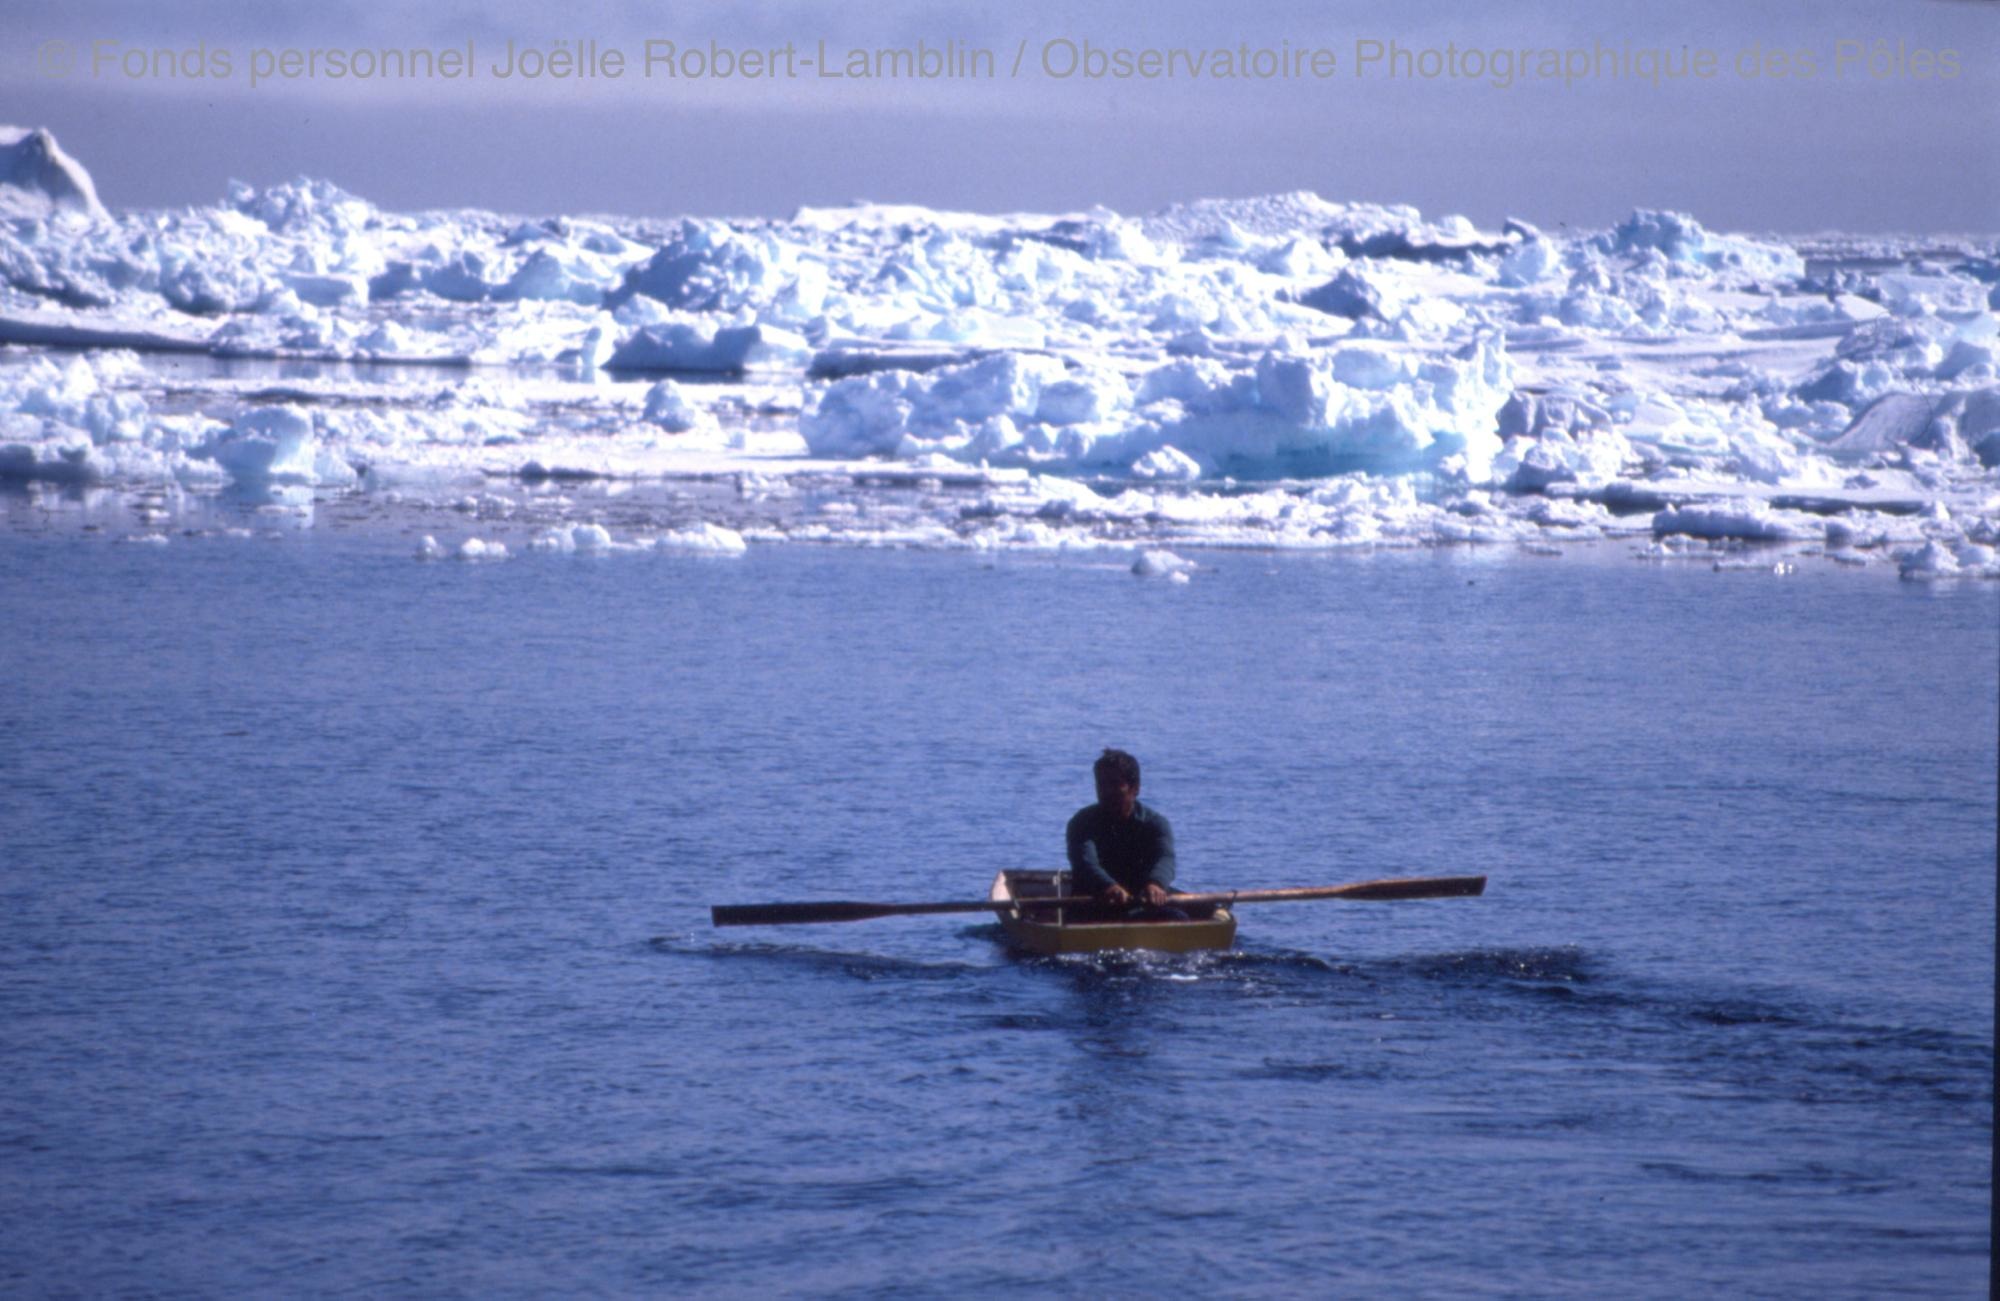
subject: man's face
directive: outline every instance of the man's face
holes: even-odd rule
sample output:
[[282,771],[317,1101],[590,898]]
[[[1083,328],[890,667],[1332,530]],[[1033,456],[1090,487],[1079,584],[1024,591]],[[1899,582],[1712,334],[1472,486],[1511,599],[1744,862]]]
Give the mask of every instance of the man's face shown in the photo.
[[1098,803],[1121,818],[1127,818],[1132,815],[1140,789],[1136,783],[1129,783],[1114,775],[1107,774],[1096,779]]

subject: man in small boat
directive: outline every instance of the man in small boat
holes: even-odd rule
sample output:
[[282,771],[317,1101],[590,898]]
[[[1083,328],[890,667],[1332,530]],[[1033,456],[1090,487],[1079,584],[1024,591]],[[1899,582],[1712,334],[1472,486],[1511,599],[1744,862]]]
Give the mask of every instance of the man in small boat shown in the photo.
[[1078,811],[1066,826],[1066,846],[1073,893],[1094,895],[1107,905],[1150,920],[1187,920],[1187,913],[1168,905],[1177,864],[1171,825],[1162,814],[1139,801],[1140,767],[1134,755],[1107,747],[1092,767],[1098,801]]

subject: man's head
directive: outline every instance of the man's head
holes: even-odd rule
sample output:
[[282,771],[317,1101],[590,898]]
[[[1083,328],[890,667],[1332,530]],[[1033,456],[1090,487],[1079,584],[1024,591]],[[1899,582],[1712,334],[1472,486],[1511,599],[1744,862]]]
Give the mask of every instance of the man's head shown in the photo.
[[1120,817],[1128,817],[1132,814],[1140,788],[1140,767],[1135,757],[1121,750],[1107,748],[1094,763],[1093,772],[1099,804]]

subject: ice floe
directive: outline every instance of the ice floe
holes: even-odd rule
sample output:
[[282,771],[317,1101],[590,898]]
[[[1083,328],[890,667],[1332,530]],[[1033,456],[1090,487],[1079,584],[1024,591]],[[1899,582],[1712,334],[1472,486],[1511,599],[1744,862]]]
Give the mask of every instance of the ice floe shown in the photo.
[[220,492],[290,511],[354,497],[389,511],[454,509],[505,532],[422,546],[423,555],[685,551],[731,554],[776,541],[1167,554],[1184,547],[1338,548],[1500,543],[1536,550],[1619,537],[1655,557],[1742,546],[1925,577],[1992,576],[2000,513],[2000,242],[1990,238],[1779,237],[1711,231],[1691,215],[1640,208],[1609,230],[1550,233],[1513,220],[1497,233],[1404,206],[1331,201],[1309,193],[1180,203],[1154,213],[979,214],[885,205],[801,209],[787,220],[678,216],[528,219],[477,211],[391,213],[323,179],[229,186],[215,205],[171,211],[104,211],[89,173],[42,131],[0,129],[0,478],[42,493],[151,492],[149,512]]

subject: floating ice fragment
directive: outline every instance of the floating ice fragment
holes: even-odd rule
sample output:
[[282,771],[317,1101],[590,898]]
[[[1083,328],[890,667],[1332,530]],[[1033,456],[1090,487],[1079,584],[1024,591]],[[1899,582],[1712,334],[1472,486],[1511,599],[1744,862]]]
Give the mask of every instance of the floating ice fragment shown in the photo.
[[251,409],[238,416],[227,430],[209,441],[199,452],[220,464],[236,482],[249,485],[314,483],[317,452],[312,417],[294,407],[264,407]]
[[1137,577],[1179,578],[1183,582],[1196,567],[1193,563],[1167,550],[1161,549],[1143,550],[1131,565],[1131,572]]
[[1871,402],[1836,439],[1826,445],[1827,454],[1845,458],[1861,458],[1892,451],[1919,438],[1930,424],[1934,405],[1932,399],[1905,392],[1890,392]]
[[1169,443],[1154,449],[1133,462],[1131,472],[1134,477],[1141,480],[1190,482],[1202,478],[1203,470],[1201,464]]
[[772,368],[804,368],[812,358],[812,347],[804,338],[788,330],[764,324],[715,328],[703,323],[673,322],[642,327],[618,346],[606,365],[610,370],[715,372],[730,373]]
[[414,353],[414,337],[408,329],[394,319],[383,319],[356,342],[357,349],[362,352],[394,356],[406,356]]
[[577,362],[586,371],[595,371],[605,366],[614,354],[617,341],[617,324],[614,318],[602,313],[586,332],[578,348]]
[[1353,319],[1365,318],[1391,319],[1400,313],[1407,300],[1387,276],[1379,274],[1371,276],[1354,267],[1343,268],[1332,280],[1299,296],[1297,300],[1301,305],[1332,315]]
[[547,528],[529,543],[531,550],[567,554],[605,554],[615,548],[609,531],[593,522]]
[[299,301],[321,307],[348,305],[361,306],[367,303],[369,292],[369,282],[359,275],[309,271],[286,271],[280,273],[280,281]]
[[657,549],[698,553],[721,556],[740,555],[747,553],[748,546],[742,534],[732,529],[704,521],[690,528],[665,532],[655,538],[653,544]]
[[1963,570],[1968,570],[1989,577],[2000,577],[2000,554],[1995,548],[1967,539],[1959,542],[1953,549],[1953,556]]
[[1317,240],[1302,237],[1288,240],[1258,259],[1258,268],[1267,273],[1296,279],[1311,276],[1324,276],[1338,270],[1345,260],[1344,252],[1329,249]]
[[10,480],[41,481],[55,483],[84,484],[103,477],[103,466],[91,447],[85,444],[32,446],[25,444],[0,444],[0,481]]
[[1681,213],[1641,209],[1635,211],[1613,231],[1592,241],[1599,251],[1625,254],[1659,251],[1670,263],[1713,269],[1740,269],[1762,277],[1794,279],[1804,274],[1804,260],[1792,248],[1710,233],[1690,216]]
[[685,219],[674,237],[644,265],[629,272],[606,301],[613,307],[636,295],[645,295],[671,308],[707,312],[730,311],[755,303],[770,301],[788,286],[798,292],[799,306],[809,315],[818,310],[827,285],[822,267],[802,268],[795,250],[770,232],[738,231],[722,221]]
[[2000,341],[1989,337],[1982,339],[1960,338],[1954,340],[1945,358],[1935,369],[1936,378],[1947,380],[1993,379],[2000,368]]
[[1527,240],[1502,258],[1497,277],[1500,284],[1510,287],[1522,287],[1555,277],[1566,269],[1560,249],[1552,242],[1538,237]]
[[329,239],[349,235],[365,226],[376,214],[370,204],[326,180],[303,177],[259,191],[242,181],[229,182],[227,201],[231,208],[260,222],[272,232]]
[[424,289],[437,297],[456,302],[479,302],[491,297],[498,286],[489,278],[496,270],[487,256],[477,251],[463,251],[440,265],[428,268],[421,274],[420,283]]
[[1876,277],[1876,287],[1883,305],[1898,316],[1909,317],[1931,316],[1941,312],[1953,313],[1979,311],[1985,306],[1986,291],[1976,280],[1951,274],[1928,274],[1905,272],[1889,272]]
[[1652,530],[1656,536],[1679,534],[1708,539],[1730,539],[1752,541],[1783,541],[1798,540],[1807,536],[1805,531],[1793,523],[1776,515],[1759,502],[1737,506],[1687,507],[1662,510],[1653,517]]
[[645,397],[644,418],[673,433],[681,433],[716,424],[712,415],[693,403],[682,388],[671,380],[662,380],[651,386]]
[[1918,549],[1897,554],[1899,578],[1923,581],[1956,577],[1960,575],[1961,565],[1953,550],[1933,538]]
[[498,301],[551,300],[593,306],[602,302],[608,290],[621,274],[618,268],[603,259],[581,250],[544,247],[534,251],[508,281],[491,294]]

